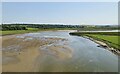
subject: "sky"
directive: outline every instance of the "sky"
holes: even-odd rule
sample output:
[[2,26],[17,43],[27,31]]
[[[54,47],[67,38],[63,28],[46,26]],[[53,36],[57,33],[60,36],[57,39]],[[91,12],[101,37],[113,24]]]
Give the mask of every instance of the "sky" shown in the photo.
[[119,2],[119,0],[0,0],[3,2]]
[[2,23],[52,23],[69,24],[101,24],[118,24],[118,3],[116,2],[3,2],[2,5]]

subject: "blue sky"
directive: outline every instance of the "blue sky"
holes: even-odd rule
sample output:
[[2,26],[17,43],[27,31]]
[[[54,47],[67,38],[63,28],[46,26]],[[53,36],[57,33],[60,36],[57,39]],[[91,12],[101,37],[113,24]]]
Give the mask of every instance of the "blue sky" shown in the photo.
[[2,22],[5,23],[56,23],[73,24],[118,24],[118,7],[117,2],[3,2],[2,5]]
[[3,2],[118,2],[120,0],[0,0]]

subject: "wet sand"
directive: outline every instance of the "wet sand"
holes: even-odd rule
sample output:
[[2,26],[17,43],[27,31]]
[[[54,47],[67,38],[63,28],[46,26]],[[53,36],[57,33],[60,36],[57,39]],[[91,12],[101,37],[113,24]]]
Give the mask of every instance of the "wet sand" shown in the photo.
[[2,45],[2,71],[5,72],[38,72],[40,67],[39,68],[38,63],[40,66],[40,60],[36,60],[36,58],[41,57],[46,55],[53,56],[61,60],[64,60],[68,58],[68,59],[72,57],[72,49],[67,46],[67,40],[62,38],[43,38],[45,37],[39,38],[35,38],[31,36],[14,35],[9,35],[7,36],[3,36],[2,41],[3,42]]

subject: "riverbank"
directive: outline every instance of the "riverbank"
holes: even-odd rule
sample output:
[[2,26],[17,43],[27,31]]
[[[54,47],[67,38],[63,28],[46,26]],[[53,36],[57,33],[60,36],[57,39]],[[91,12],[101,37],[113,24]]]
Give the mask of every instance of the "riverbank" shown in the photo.
[[27,28],[27,30],[12,30],[4,31],[0,31],[0,36],[12,35],[17,34],[32,33],[34,32],[45,31],[51,31],[64,30],[76,30],[76,28],[57,28],[45,29],[32,28]]
[[101,47],[107,49],[113,53],[119,55],[120,55],[120,46],[118,40],[120,37],[118,33],[119,32],[73,32],[71,33],[70,34],[70,35],[74,35],[81,36],[85,38],[90,39],[90,40],[95,42],[96,43],[100,45],[97,47]]

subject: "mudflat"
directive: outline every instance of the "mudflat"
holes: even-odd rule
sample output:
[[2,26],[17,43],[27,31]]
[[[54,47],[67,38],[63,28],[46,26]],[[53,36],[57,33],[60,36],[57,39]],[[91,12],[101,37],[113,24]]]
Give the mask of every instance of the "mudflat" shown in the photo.
[[36,38],[31,36],[25,36],[21,34],[22,35],[13,35],[3,36],[2,39],[2,71],[5,72],[38,72],[40,67],[39,67],[41,63],[40,63],[41,61],[39,57],[43,57],[47,55],[54,56],[54,57],[59,59],[62,60],[66,60],[67,58],[71,58],[72,56],[72,49],[67,46],[67,39],[61,38],[50,38],[40,37]]

